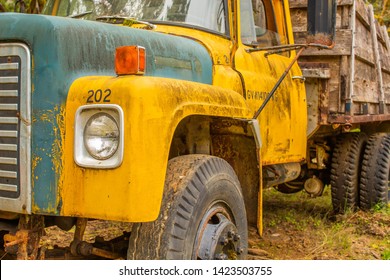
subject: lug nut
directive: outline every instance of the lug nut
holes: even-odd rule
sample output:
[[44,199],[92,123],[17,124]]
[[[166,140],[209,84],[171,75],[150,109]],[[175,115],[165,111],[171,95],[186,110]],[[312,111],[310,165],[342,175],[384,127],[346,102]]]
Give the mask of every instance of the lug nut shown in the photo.
[[235,232],[231,231],[228,231],[227,235],[229,240],[233,240],[234,236],[235,236]]
[[220,241],[220,244],[225,246],[226,245],[227,245],[229,241],[227,237],[221,237],[219,241]]

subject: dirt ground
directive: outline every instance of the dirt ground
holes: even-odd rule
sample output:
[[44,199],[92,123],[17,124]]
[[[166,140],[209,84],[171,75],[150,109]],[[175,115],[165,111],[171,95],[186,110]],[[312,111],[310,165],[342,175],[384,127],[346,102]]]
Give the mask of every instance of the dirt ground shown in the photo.
[[359,260],[390,259],[390,213],[389,208],[367,212],[360,211],[347,213],[343,215],[333,215],[329,189],[322,197],[313,199],[303,192],[291,195],[284,195],[272,190],[265,193],[264,206],[264,231],[261,238],[253,227],[250,231],[249,252],[249,258],[256,259],[312,260],[330,259],[335,260]]
[[[356,259],[361,260],[390,259],[390,209],[367,212],[360,211],[348,213],[344,215],[332,215],[330,196],[327,192],[322,198],[311,199],[304,193],[289,195],[284,195],[274,191],[265,192],[264,205],[263,236],[259,235],[256,228],[249,227],[249,252],[248,259],[255,260],[273,259],[278,260],[319,260],[323,259],[342,260]],[[90,242],[97,240],[110,240],[131,229],[130,224],[96,220],[89,222],[83,240]],[[46,229],[46,234],[42,239],[41,243],[49,249],[68,246],[73,239],[74,228],[67,233],[54,226]]]
[[[318,230],[313,226],[308,227],[303,230],[289,224],[284,223],[274,227],[266,229],[261,238],[254,227],[250,231],[249,250],[249,259],[268,259],[291,260],[357,260],[388,259],[390,250],[389,235],[390,237],[390,219],[384,220],[380,219],[374,224],[370,223],[371,218],[364,213],[358,213],[353,218],[348,220],[349,225],[347,226],[338,233],[331,230]],[[383,254],[387,251],[387,255]]]

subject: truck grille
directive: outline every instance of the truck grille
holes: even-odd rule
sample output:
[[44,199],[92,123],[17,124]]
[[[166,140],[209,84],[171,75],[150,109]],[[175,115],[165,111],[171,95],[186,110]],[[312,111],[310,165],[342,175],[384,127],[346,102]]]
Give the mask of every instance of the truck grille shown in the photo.
[[30,93],[31,89],[30,76],[30,54],[28,49],[25,45],[17,43],[9,43],[5,44],[0,44],[0,210],[5,211],[28,213],[31,211],[31,185],[30,176],[31,172],[30,153],[30,137],[31,133],[30,112]]
[[19,128],[19,124],[18,113],[20,101],[20,74],[21,59],[17,56],[2,56],[0,59],[0,195],[6,197],[18,197],[20,193],[20,183],[18,174],[19,170],[18,166],[20,162],[18,152],[19,140],[18,142]]

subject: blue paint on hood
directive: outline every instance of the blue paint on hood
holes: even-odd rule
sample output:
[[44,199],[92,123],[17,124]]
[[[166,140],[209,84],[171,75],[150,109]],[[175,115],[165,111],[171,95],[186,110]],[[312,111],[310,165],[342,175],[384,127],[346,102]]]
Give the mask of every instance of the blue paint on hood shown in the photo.
[[92,75],[115,75],[114,68],[114,56],[116,47],[127,45],[137,45],[145,47],[147,55],[146,75],[186,80],[207,84],[212,84],[212,62],[209,54],[205,47],[196,42],[189,39],[155,32],[90,21],[48,16],[5,13],[0,15],[0,42],[21,42],[27,44],[31,51],[33,61],[31,78],[33,87],[32,96],[32,159],[37,158],[36,165],[33,171],[33,207],[39,213],[58,214],[60,209],[58,198],[58,181],[60,177],[59,168],[54,165],[53,160],[53,151],[56,145],[62,145],[58,124],[60,115],[59,108],[65,105],[68,91],[71,84],[77,77]]

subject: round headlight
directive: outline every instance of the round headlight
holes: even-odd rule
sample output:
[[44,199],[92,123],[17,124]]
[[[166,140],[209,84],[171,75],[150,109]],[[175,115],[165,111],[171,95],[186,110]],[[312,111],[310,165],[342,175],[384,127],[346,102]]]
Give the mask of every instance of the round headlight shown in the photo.
[[104,113],[97,113],[90,118],[86,124],[84,131],[84,143],[85,147],[90,155],[94,158],[100,160],[104,160],[109,158],[113,156],[117,150],[119,145],[120,137],[120,133],[118,125],[114,118],[108,114]]

